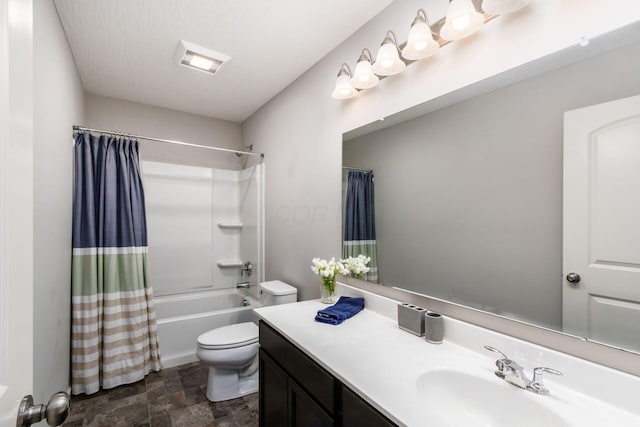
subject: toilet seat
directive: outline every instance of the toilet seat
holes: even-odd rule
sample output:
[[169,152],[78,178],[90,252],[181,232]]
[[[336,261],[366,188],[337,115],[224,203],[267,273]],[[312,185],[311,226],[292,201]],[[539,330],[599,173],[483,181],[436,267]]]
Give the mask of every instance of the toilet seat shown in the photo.
[[258,337],[259,331],[257,326],[252,322],[245,322],[221,327],[207,332],[199,336],[197,340],[199,347],[203,349],[214,350],[228,349],[246,346],[258,342]]

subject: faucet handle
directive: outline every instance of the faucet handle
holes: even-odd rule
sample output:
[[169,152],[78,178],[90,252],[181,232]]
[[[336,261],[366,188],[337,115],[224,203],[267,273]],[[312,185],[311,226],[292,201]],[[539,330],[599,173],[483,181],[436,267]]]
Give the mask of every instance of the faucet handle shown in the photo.
[[508,355],[507,357],[504,353],[497,349],[493,347],[486,345],[484,347],[485,349],[496,353],[500,355],[501,357],[501,359],[509,360]]
[[534,377],[530,384],[527,388],[539,394],[545,395],[549,395],[549,390],[544,386],[543,377],[543,373],[548,373],[561,376],[563,373],[557,370],[551,368],[545,367],[536,367],[533,371]]
[[537,367],[533,369],[534,375],[534,382],[539,383],[541,386],[543,383],[543,373],[549,373],[555,375],[561,376],[564,374],[563,373],[557,370],[551,368],[545,367]]
[[485,345],[484,348],[488,350],[498,354],[500,357],[500,359],[496,360],[495,364],[498,369],[494,374],[500,378],[505,379],[505,375],[509,368],[513,362],[504,353],[497,349],[491,346]]

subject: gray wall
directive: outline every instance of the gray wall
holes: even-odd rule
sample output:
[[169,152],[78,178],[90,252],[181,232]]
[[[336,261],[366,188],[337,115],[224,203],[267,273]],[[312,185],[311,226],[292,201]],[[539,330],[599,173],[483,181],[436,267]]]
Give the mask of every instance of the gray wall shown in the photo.
[[376,185],[376,214],[380,276],[383,283],[466,304],[556,328],[562,325],[562,187],[563,111],[640,94],[640,45],[633,45],[558,70],[346,142],[343,147],[343,165],[374,169]]
[[[119,99],[90,94],[86,94],[86,117],[84,125],[89,127],[130,133],[146,136],[239,150],[242,146],[242,130],[239,124],[232,122]],[[233,154],[190,147],[178,146],[141,140],[141,155],[143,160],[150,160],[226,169],[239,169],[244,161]]]
[[62,28],[52,1],[33,1],[34,11],[34,246],[34,396],[36,402],[46,402],[52,393],[66,389],[69,383],[70,349],[70,292],[71,230],[73,155],[71,126],[83,120],[84,96],[80,80]]

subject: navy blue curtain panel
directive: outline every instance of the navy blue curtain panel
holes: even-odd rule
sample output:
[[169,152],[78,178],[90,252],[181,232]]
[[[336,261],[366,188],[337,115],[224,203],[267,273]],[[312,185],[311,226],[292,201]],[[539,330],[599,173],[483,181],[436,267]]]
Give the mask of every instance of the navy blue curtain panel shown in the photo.
[[147,246],[146,222],[144,194],[140,170],[138,142],[106,135],[95,136],[88,133],[81,133],[76,136],[75,155],[75,183],[73,241],[73,248]]
[[361,254],[371,258],[369,265],[370,270],[366,275],[365,279],[369,281],[378,282],[377,248],[375,224],[374,176],[373,172],[355,171],[349,171],[347,177],[343,250],[343,258],[356,257]]

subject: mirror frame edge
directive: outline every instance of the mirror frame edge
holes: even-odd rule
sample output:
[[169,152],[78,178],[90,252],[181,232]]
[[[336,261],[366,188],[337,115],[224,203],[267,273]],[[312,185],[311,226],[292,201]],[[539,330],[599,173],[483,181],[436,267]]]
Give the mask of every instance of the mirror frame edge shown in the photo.
[[557,351],[636,376],[640,376],[640,354],[608,345],[590,341],[585,338],[574,336],[517,320],[503,317],[496,314],[414,293],[364,281],[344,276],[338,276],[338,281],[347,285],[398,301],[407,302],[421,306],[458,320],[462,321]]

